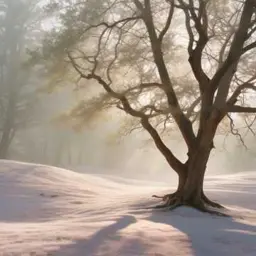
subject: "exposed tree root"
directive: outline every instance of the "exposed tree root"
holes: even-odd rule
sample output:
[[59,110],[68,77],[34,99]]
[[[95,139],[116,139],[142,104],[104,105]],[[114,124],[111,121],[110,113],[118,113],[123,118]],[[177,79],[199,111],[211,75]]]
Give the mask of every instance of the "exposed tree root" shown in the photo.
[[177,192],[171,194],[167,194],[163,196],[161,196],[153,195],[152,197],[158,198],[163,199],[161,200],[165,203],[157,205],[154,207],[153,208],[157,209],[161,209],[165,208],[170,207],[170,206],[175,204],[177,200]]
[[[154,195],[151,197],[162,199],[163,202],[164,200],[164,204],[160,206],[162,206],[166,207],[166,205],[168,205],[173,201],[177,201],[175,200],[177,196],[177,192],[171,194],[167,194],[163,196],[160,196]],[[211,207],[221,209],[225,209],[225,207],[218,203],[211,200],[203,193],[202,194],[202,199],[203,203]]]
[[182,202],[178,200],[172,205],[167,207],[167,211],[168,209],[170,211],[182,206],[184,204],[180,203]]
[[209,200],[203,192],[202,194],[202,198],[203,202],[211,207],[221,209],[225,209],[225,207],[218,203],[210,200],[210,198]]
[[205,206],[205,204],[201,203],[203,204],[201,204],[198,206],[191,206],[202,212],[209,213],[209,214],[223,217],[230,217],[230,215],[214,210],[210,209]]
[[176,191],[175,193],[169,194],[167,194],[163,196],[152,195],[152,197],[162,199],[164,201],[168,200],[170,198],[174,197],[177,193]]
[[202,199],[200,203],[187,202],[183,201],[181,195],[180,197],[176,191],[175,193],[162,196],[159,196],[153,195],[153,197],[158,198],[163,200],[165,202],[162,204],[157,205],[153,207],[152,208],[152,209],[156,209],[173,210],[181,206],[186,206],[194,208],[202,212],[207,213],[218,216],[226,217],[230,216],[226,214],[215,210],[213,210],[207,207],[208,206],[215,208],[223,209],[224,207],[221,205],[210,200],[203,194],[202,195]]

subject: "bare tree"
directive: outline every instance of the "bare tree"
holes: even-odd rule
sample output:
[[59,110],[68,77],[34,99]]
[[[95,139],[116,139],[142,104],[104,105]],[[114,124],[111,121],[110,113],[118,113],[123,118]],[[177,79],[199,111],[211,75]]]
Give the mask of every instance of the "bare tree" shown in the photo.
[[[80,29],[76,28],[74,41],[74,32],[68,24],[64,23],[64,31],[53,44],[55,48],[61,47],[64,35],[73,35],[72,40],[61,49],[66,52],[69,60],[79,77],[78,86],[85,87],[85,80],[89,80],[101,85],[109,99],[110,106],[115,106],[129,115],[138,119],[141,125],[152,138],[157,148],[162,154],[172,169],[177,173],[179,180],[177,191],[163,197],[165,203],[159,207],[166,207],[172,209],[182,205],[188,205],[205,212],[217,213],[207,207],[221,208],[221,205],[208,199],[203,190],[203,184],[208,160],[211,152],[214,147],[214,139],[217,129],[226,116],[232,118],[233,113],[256,113],[256,107],[250,106],[252,94],[248,94],[248,90],[255,91],[255,55],[256,40],[256,0],[232,1],[198,0],[135,0],[127,1],[115,0],[105,2],[97,19],[90,19],[88,8],[88,2],[79,3],[79,14],[77,22]],[[175,156],[174,149],[167,147],[161,136],[159,129],[164,129],[169,125],[176,125],[187,147],[187,160],[183,162]],[[82,117],[84,109],[82,103],[73,115]],[[190,70],[187,75],[179,69]],[[68,9],[74,11],[77,6],[73,5]],[[178,59],[175,53],[182,52]],[[66,11],[66,20],[70,13]],[[245,62],[247,66],[246,71],[244,67]]]
[[6,158],[8,153],[9,148],[17,131],[25,126],[32,118],[32,105],[36,102],[35,95],[35,88],[33,89],[31,85],[31,77],[30,71],[24,68],[23,63],[26,59],[25,48],[27,46],[28,36],[33,40],[33,37],[28,35],[28,31],[31,33],[31,24],[32,10],[34,6],[33,1],[24,1],[2,0],[0,3],[1,14],[0,12],[0,94],[0,158]]

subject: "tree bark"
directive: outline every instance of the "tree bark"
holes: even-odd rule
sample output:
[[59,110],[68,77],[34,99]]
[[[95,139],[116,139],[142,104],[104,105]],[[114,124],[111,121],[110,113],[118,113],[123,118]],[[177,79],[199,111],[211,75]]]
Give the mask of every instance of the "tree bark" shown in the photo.
[[221,205],[208,199],[203,190],[203,184],[208,161],[209,159],[210,153],[213,147],[213,140],[217,126],[217,122],[212,119],[207,122],[205,129],[198,137],[197,146],[189,153],[187,162],[184,164],[184,168],[175,170],[178,175],[179,179],[177,189],[175,193],[164,195],[166,196],[160,197],[166,202],[162,205],[155,206],[158,208],[163,208],[167,207],[171,209],[175,208],[182,205],[190,206],[198,209],[205,212],[216,213],[219,215],[226,215],[221,213],[214,211],[206,207],[223,208]]
[[205,150],[200,149],[192,156],[190,156],[186,164],[186,172],[177,172],[179,180],[176,192],[161,197],[153,195],[155,196],[153,197],[162,198],[165,203],[157,206],[154,208],[168,208],[171,210],[175,208],[183,205],[192,207],[204,212],[215,214],[222,216],[227,216],[226,214],[215,211],[209,208],[224,208],[223,206],[209,199],[205,194],[203,188],[203,183],[206,169],[211,149]]
[[206,169],[208,160],[209,158],[211,149],[209,148],[201,148],[195,152],[190,158],[188,161],[187,174],[186,180],[183,188],[182,197],[182,201],[186,204],[196,206],[200,206],[202,202],[203,184]]

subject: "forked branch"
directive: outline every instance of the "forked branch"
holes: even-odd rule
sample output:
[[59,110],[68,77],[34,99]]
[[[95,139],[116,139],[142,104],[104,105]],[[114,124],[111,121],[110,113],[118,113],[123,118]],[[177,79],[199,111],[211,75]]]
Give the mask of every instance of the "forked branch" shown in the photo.
[[163,29],[160,33],[158,39],[161,44],[165,35],[168,31],[170,27],[174,12],[175,7],[174,4],[174,0],[170,0],[172,1],[168,1],[170,2],[170,6],[167,20],[165,25]]
[[98,82],[105,90],[108,93],[114,98],[120,100],[120,101],[122,104],[123,110],[132,116],[142,118],[146,117],[146,115],[142,112],[138,111],[131,107],[131,106],[128,100],[123,94],[115,92],[111,87],[111,84],[106,82],[102,77],[94,73],[95,72],[88,74],[84,74],[82,70],[80,69],[78,65],[75,61],[70,53],[71,52],[68,52],[68,56],[74,69],[79,73],[81,77],[86,79],[89,80],[94,80]]
[[151,5],[149,0],[144,0],[144,8],[138,0],[134,0],[135,5],[138,7],[142,14],[142,18],[145,24],[149,36],[150,42],[155,64],[157,68],[161,81],[164,86],[163,89],[167,97],[168,104],[170,109],[170,113],[172,114],[173,118],[178,126],[185,141],[189,149],[189,150],[194,147],[195,137],[191,121],[188,119],[182,111],[179,102],[169,75],[165,61],[163,55],[161,44],[157,35],[152,15]]
[[227,114],[228,119],[229,117],[230,123],[230,128],[232,135],[237,136],[241,142],[244,147],[247,148],[242,136],[239,132],[235,127],[234,121],[233,120],[231,116],[232,115]]
[[231,97],[229,99],[227,103],[227,104],[231,106],[235,104],[236,103],[238,98],[242,93],[244,90],[249,89],[255,91],[256,91],[256,86],[253,84],[249,82],[245,82],[247,83],[242,84],[236,88],[236,89],[233,93]]
[[126,23],[130,21],[132,21],[136,20],[141,19],[141,16],[132,16],[134,17],[129,17],[122,19],[121,19],[110,24],[106,22],[102,22],[94,25],[90,25],[89,27],[85,29],[85,33],[86,32],[94,28],[100,27],[102,26],[109,29],[116,27],[118,27],[119,24]]
[[239,24],[237,29],[234,35],[228,55],[226,59],[221,67],[215,74],[211,81],[210,85],[211,89],[209,92],[213,98],[214,93],[218,88],[218,92],[216,98],[215,103],[217,107],[224,105],[227,98],[231,82],[232,79],[237,68],[238,62],[240,58],[244,52],[244,45],[246,41],[247,37],[248,31],[251,25],[251,21],[255,8],[255,1],[250,0],[246,0],[244,4]]
[[[208,33],[208,20],[206,8],[206,1],[199,1],[199,7],[198,14],[196,13],[196,9],[194,5],[193,1],[189,0],[189,3],[187,4],[182,0],[178,0],[180,4],[180,7],[183,11],[185,15],[187,32],[189,36],[188,48],[189,60],[190,65],[192,69],[193,73],[199,84],[201,95],[207,87],[209,83],[210,79],[204,71],[202,65],[202,58],[203,52],[209,40]],[[192,22],[193,23],[197,32],[199,38],[196,40],[194,35]]]
[[235,105],[237,101],[237,98],[242,94],[244,90],[249,89],[255,91],[256,91],[256,86],[253,84],[249,82],[245,82],[247,83],[242,84],[236,88],[236,89],[228,101],[227,104],[226,112],[229,113],[256,113],[256,107],[251,107]]
[[185,165],[176,158],[172,152],[164,143],[158,133],[150,123],[148,118],[142,118],[141,121],[141,123],[144,129],[148,131],[149,135],[150,134],[154,141],[156,146],[165,157],[167,161],[174,170],[175,171],[179,174],[181,173],[179,172],[185,172]]

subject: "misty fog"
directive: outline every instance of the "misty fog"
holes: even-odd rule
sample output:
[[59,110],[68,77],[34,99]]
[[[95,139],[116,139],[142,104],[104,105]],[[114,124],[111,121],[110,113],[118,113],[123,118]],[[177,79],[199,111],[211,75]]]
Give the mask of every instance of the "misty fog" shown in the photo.
[[[142,129],[120,134],[120,129],[124,120],[123,116],[117,115],[116,111],[111,111],[98,118],[89,125],[78,131],[74,129],[67,123],[56,122],[55,119],[71,108],[76,101],[76,97],[72,96],[73,91],[72,88],[70,90],[66,89],[40,96],[46,104],[42,103],[42,107],[38,110],[39,124],[27,127],[17,133],[10,147],[9,159],[47,164],[70,169],[80,172],[103,174],[119,175],[131,178],[142,179],[150,179],[160,181],[170,180],[170,182],[176,182],[177,178],[175,174],[170,168],[163,157],[158,151],[150,138]],[[219,133],[215,139],[215,148],[208,164],[208,170],[207,175],[225,173],[231,173],[254,170],[256,162],[255,143],[255,136],[249,133],[245,138],[246,148],[241,142],[239,137],[232,135],[228,129],[224,134]],[[171,148],[175,148],[177,155],[186,160],[186,148],[182,141],[179,134],[172,130],[169,135],[165,137],[165,141]],[[236,126],[239,127],[238,121]]]
[[[96,118],[84,120],[85,124],[81,129],[77,130],[68,122],[58,120],[62,115],[70,110],[82,99],[98,92],[92,85],[89,90],[76,91],[76,84],[75,80],[67,81],[57,81],[46,72],[47,67],[37,65],[27,66],[23,63],[27,62],[29,50],[40,44],[46,29],[49,29],[51,23],[41,14],[40,7],[29,16],[23,14],[27,12],[27,6],[21,1],[1,1],[0,24],[0,88],[1,140],[0,145],[4,150],[0,149],[2,158],[22,161],[33,162],[67,168],[82,172],[120,175],[132,178],[176,181],[176,176],[165,161],[164,157],[158,152],[149,136],[142,129],[120,133],[125,122],[125,117],[121,110],[111,110],[105,111]],[[243,122],[237,117],[235,124],[241,133],[246,144],[247,149],[242,143],[239,137],[231,134],[228,125],[224,131],[219,131],[215,139],[215,146],[208,167],[207,175],[222,173],[232,173],[247,170],[254,170],[256,162],[256,149],[255,144],[256,140],[253,134],[239,128],[243,126]],[[175,149],[175,154],[186,160],[186,148],[182,141],[179,133],[173,129],[163,138],[166,144]],[[55,84],[57,88],[47,91],[48,83]],[[30,1],[32,3],[36,5],[38,1]]]

